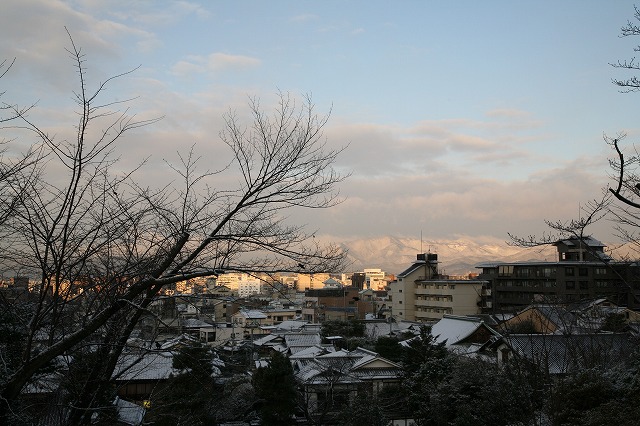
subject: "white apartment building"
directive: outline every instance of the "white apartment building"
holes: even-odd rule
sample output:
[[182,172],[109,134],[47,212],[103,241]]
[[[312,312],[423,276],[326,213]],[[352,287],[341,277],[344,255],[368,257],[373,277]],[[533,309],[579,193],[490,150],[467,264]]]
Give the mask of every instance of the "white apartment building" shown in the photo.
[[458,280],[440,279],[437,264],[437,254],[428,254],[418,254],[417,259],[410,267],[398,275],[396,281],[390,283],[392,303],[392,310],[391,315],[395,318],[409,321],[432,322],[441,319],[445,314],[462,315],[469,315],[481,313],[479,302],[481,302],[483,287],[489,282],[477,280]]
[[247,297],[256,294],[260,294],[262,289],[260,280],[245,273],[226,273],[218,276],[216,282],[216,286],[225,286],[237,293],[238,297]]
[[375,291],[381,291],[385,289],[387,285],[387,282],[385,278],[386,275],[385,272],[378,268],[369,268],[364,270],[365,277],[366,283],[365,281],[366,288],[369,288]]

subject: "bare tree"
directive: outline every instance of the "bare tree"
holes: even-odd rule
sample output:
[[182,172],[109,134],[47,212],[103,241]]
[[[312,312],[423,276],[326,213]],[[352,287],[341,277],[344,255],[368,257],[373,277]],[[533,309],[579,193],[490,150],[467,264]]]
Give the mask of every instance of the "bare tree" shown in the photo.
[[[118,356],[138,319],[163,287],[187,279],[217,275],[221,271],[265,272],[290,271],[320,272],[340,269],[345,255],[338,246],[321,246],[299,226],[287,224],[285,211],[292,208],[327,208],[341,202],[336,187],[345,177],[332,167],[340,150],[328,149],[322,135],[329,115],[318,115],[309,96],[299,103],[281,92],[278,106],[272,114],[265,113],[256,99],[249,100],[252,124],[245,128],[237,115],[229,112],[221,139],[232,151],[231,167],[238,169],[240,178],[237,188],[215,188],[211,182],[223,171],[199,171],[201,160],[193,150],[179,154],[179,163],[171,166],[179,183],[159,188],[144,187],[135,181],[136,169],[126,173],[115,173],[118,143],[125,133],[157,120],[138,120],[123,108],[122,102],[100,103],[106,87],[127,73],[111,77],[91,91],[87,83],[83,52],[71,41],[70,53],[79,77],[79,88],[74,97],[79,107],[75,140],[58,140],[30,119],[28,112],[15,107],[10,109],[19,124],[11,123],[12,131],[23,130],[35,138],[34,151],[41,150],[48,160],[28,166],[15,182],[1,182],[16,193],[25,187],[30,197],[17,197],[18,207],[10,220],[1,223],[1,231],[12,237],[0,240],[0,250],[17,271],[34,279],[25,300],[4,303],[3,308],[16,312],[23,338],[18,362],[4,365],[0,385],[2,418],[22,418],[21,391],[45,367],[62,355],[98,354],[100,360],[85,380],[85,390],[67,404],[69,423],[87,423],[99,402],[94,385],[109,379]],[[51,168],[64,167],[67,177],[55,180]]]
[[[640,21],[640,11],[637,6],[634,6],[634,20],[628,20],[626,24],[621,27],[621,37],[637,36],[640,35],[640,27],[636,21]],[[625,93],[639,91],[640,89],[640,78],[634,76],[624,79],[612,79],[612,81],[616,86],[620,87],[620,90]],[[609,64],[614,67],[634,71],[640,71],[640,65],[634,57],[628,60],[618,60],[617,62]],[[634,48],[634,52],[640,52],[640,46]]]

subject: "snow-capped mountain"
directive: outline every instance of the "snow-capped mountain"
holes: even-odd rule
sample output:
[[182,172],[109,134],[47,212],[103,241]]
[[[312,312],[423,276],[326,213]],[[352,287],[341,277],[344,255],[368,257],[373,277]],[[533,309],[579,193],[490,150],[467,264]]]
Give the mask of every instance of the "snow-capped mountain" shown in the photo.
[[349,262],[348,271],[360,271],[366,268],[380,268],[388,273],[395,274],[403,271],[415,260],[418,253],[434,253],[438,255],[439,267],[441,273],[453,275],[460,275],[479,271],[476,267],[478,263],[493,261],[502,261],[506,262],[521,261],[544,260],[552,261],[556,260],[556,252],[555,247],[545,246],[539,248],[525,249],[508,245],[505,241],[488,238],[481,239],[461,238],[453,240],[444,240],[400,238],[389,236],[384,237],[343,241],[339,243],[349,251]]

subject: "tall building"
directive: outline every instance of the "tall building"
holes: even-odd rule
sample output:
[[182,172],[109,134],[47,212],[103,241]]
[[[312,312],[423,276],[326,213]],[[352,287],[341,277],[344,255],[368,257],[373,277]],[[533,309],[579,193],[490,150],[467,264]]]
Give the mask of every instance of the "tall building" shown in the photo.
[[618,305],[636,309],[640,307],[640,266],[635,262],[613,260],[604,251],[605,245],[591,236],[582,238],[572,237],[554,242],[558,255],[557,262],[494,262],[482,263],[476,267],[482,270],[478,277],[489,282],[487,289],[491,296],[491,302],[484,306],[484,312],[492,313],[516,312],[532,303],[548,301],[555,302],[570,302],[591,298],[605,298]]
[[392,304],[391,316],[396,319],[424,322],[433,322],[442,318],[444,314],[469,315],[480,313],[487,282],[478,280],[452,280],[443,278],[439,275],[437,254],[424,253],[419,254],[411,266],[397,276],[397,280],[390,284]]

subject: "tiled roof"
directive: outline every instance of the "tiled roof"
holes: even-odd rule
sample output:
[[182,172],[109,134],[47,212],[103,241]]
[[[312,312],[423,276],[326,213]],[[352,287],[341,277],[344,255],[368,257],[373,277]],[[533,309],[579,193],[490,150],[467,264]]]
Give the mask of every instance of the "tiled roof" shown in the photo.
[[603,365],[614,365],[626,359],[635,348],[627,334],[621,333],[600,333],[596,334],[554,335],[531,334],[506,336],[504,340],[514,352],[546,370],[551,374],[563,374],[580,369],[589,368],[596,364]]
[[481,327],[486,327],[493,334],[499,334],[484,324],[482,320],[472,317],[455,316],[445,314],[443,318],[432,326],[431,334],[438,343],[445,343],[447,347],[454,345],[469,336]]
[[126,354],[120,357],[113,375],[114,378],[119,381],[138,380],[157,380],[168,379],[170,375],[179,372],[172,367],[173,355],[171,352],[149,352],[142,354]]

